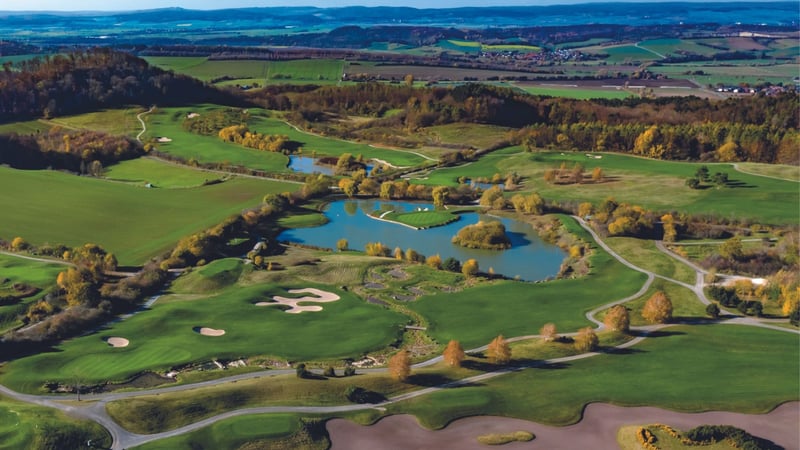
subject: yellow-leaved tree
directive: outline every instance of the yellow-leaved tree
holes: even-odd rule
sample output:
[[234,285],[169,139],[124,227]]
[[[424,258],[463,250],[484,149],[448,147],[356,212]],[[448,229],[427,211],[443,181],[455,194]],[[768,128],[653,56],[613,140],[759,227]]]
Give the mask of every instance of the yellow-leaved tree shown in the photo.
[[407,381],[411,373],[410,353],[406,350],[401,350],[389,359],[388,366],[389,371],[392,378],[398,381],[403,382]]
[[486,354],[493,363],[498,364],[507,364],[511,359],[511,349],[509,345],[502,335],[499,335],[490,342],[487,348]]
[[466,355],[459,341],[455,340],[451,340],[446,347],[443,353],[443,358],[446,364],[452,367],[460,367],[463,360],[465,359]]
[[654,324],[661,323],[666,323],[671,320],[673,307],[671,301],[664,292],[658,291],[648,299],[642,311],[642,317],[649,322]]

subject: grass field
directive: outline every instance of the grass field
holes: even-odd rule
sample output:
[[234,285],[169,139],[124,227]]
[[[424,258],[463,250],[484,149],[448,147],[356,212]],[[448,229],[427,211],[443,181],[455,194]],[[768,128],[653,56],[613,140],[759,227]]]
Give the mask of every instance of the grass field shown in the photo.
[[619,63],[633,61],[652,61],[662,59],[662,57],[655,53],[644,48],[638,47],[634,45],[620,45],[616,46],[596,46],[581,48],[581,51],[593,54],[607,54],[608,58],[605,60],[609,63]]
[[41,132],[45,132],[49,130],[50,126],[46,121],[34,120],[19,122],[15,122],[0,124],[0,134],[5,134],[16,133],[21,135],[34,134]]
[[[672,327],[622,353],[601,355],[559,366],[522,371],[486,381],[477,386],[446,390],[389,406],[389,413],[410,413],[416,415],[424,426],[438,429],[456,418],[474,415],[502,415],[555,425],[565,425],[579,421],[584,405],[591,402],[606,402],[627,406],[647,405],[688,412],[719,410],[753,413],[765,413],[784,401],[797,400],[799,388],[797,374],[800,369],[800,348],[795,334],[742,326],[710,325]],[[775,352],[775,348],[786,349],[779,357]]]
[[104,177],[110,180],[125,182],[139,186],[143,186],[149,183],[156,188],[183,188],[200,186],[206,181],[219,179],[222,175],[210,173],[156,159],[146,158],[139,158],[131,160],[123,161],[105,169]]
[[[167,250],[182,237],[216,224],[226,217],[258,204],[265,194],[296,190],[299,185],[264,180],[237,178],[215,185],[191,189],[147,189],[125,184],[49,171],[23,171],[0,167],[0,190],[16,194],[0,197],[0,209],[14,213],[6,214],[0,224],[0,236],[10,239],[18,235],[35,244],[49,243],[75,246],[90,242],[97,243],[116,255],[122,265],[141,264],[149,258]],[[20,190],[20,186],[37,186],[34,188]]]
[[160,440],[137,447],[140,450],[158,450],[191,449],[196,450],[209,449],[236,449],[255,440],[271,448],[281,448],[277,442],[267,442],[274,439],[284,437],[300,431],[303,425],[298,415],[290,414],[271,414],[269,415],[252,415],[233,418],[221,421],[192,433],[185,434],[172,438]]
[[419,229],[429,228],[443,225],[458,220],[458,216],[446,211],[441,211],[433,210],[431,211],[418,211],[402,213],[390,213],[383,216],[384,220],[392,221],[407,225]]
[[741,171],[748,173],[770,177],[779,178],[796,182],[800,182],[800,167],[796,166],[776,164],[746,163],[737,163],[737,165]]
[[585,88],[558,86],[536,85],[515,85],[528,93],[534,95],[538,95],[579,99],[622,99],[634,96],[631,92],[607,88],[589,89]]
[[[288,158],[280,153],[260,151],[225,142],[214,136],[203,136],[186,131],[182,127],[183,117],[192,112],[202,114],[222,107],[211,105],[200,105],[190,108],[164,108],[159,110],[157,114],[147,116],[148,126],[147,138],[153,138],[163,136],[170,138],[171,142],[157,144],[158,150],[188,159],[193,158],[202,163],[226,163],[274,172],[288,171]],[[285,135],[299,143],[305,156],[315,152],[319,155],[339,156],[343,153],[360,154],[367,158],[378,158],[400,166],[418,165],[425,161],[422,157],[406,152],[372,147],[368,145],[327,138],[299,131],[279,119],[263,117],[264,110],[251,110],[251,118],[250,129],[261,133]]]
[[[286,293],[288,289],[310,287],[285,282],[278,284],[262,283],[244,286],[234,285],[212,296],[202,296],[190,300],[156,303],[151,309],[95,333],[68,341],[59,346],[57,352],[40,354],[11,362],[0,378],[7,385],[23,391],[37,391],[45,380],[69,381],[78,374],[88,383],[110,380],[121,381],[144,370],[165,370],[192,362],[209,361],[213,358],[233,359],[257,355],[269,355],[294,361],[327,359],[356,358],[369,351],[384,348],[398,337],[405,319],[402,315],[365,302],[352,294],[323,286],[315,286],[340,295],[340,300],[324,304],[322,311],[287,314],[278,306],[257,307],[254,303],[271,299],[273,295],[295,297],[303,295]],[[128,347],[112,348],[103,341],[110,336],[120,336],[131,340]],[[217,337],[204,336],[194,331],[197,326],[225,330],[225,335]]]
[[[466,349],[486,344],[499,333],[509,337],[536,334],[544,323],[553,322],[563,332],[572,332],[591,323],[583,316],[585,312],[605,303],[630,295],[640,288],[646,278],[643,274],[629,270],[601,249],[597,248],[591,258],[592,272],[587,276],[573,280],[559,280],[546,283],[536,284],[502,281],[479,285],[473,288],[453,293],[425,296],[408,306],[429,320],[428,333],[440,343],[445,343],[452,339],[459,340]],[[564,218],[570,225],[570,231],[576,233],[588,242],[592,242],[591,237],[570,219]]]
[[667,255],[657,249],[653,241],[626,237],[611,237],[603,239],[605,243],[627,260],[637,266],[655,273],[693,285],[697,279],[694,271],[686,265]]
[[124,109],[118,109],[106,110],[69,116],[62,116],[46,121],[46,123],[52,126],[61,126],[68,129],[83,129],[103,132],[108,134],[117,135],[125,135],[133,137],[137,135],[141,130],[141,124],[136,117],[138,113],[143,112],[145,109],[137,108],[128,108]]
[[111,438],[102,426],[93,422],[76,420],[51,408],[31,405],[0,397],[0,450],[33,449],[54,448],[87,449],[86,442],[91,439],[97,448],[108,448],[111,444]]
[[43,297],[55,283],[56,277],[60,271],[66,270],[64,265],[44,263],[6,255],[0,253],[0,296],[14,293],[13,284],[20,283],[42,289],[38,294],[22,299],[19,303],[0,306],[0,333],[20,323],[17,319],[18,315],[25,313],[29,304]]
[[210,60],[200,57],[149,57],[145,59],[150,63],[159,67],[192,76],[204,81],[212,81],[225,77],[229,79],[219,81],[221,85],[255,83],[259,84],[309,82],[317,83],[324,82],[330,83],[340,81],[345,62],[340,60],[313,59],[305,60],[277,61],[245,60]]
[[492,125],[478,124],[453,123],[453,124],[442,125],[425,128],[421,131],[432,139],[438,143],[457,144],[479,148],[485,148],[507,139],[509,133],[511,129]]
[[[458,175],[477,177],[514,171],[523,177],[523,190],[537,192],[547,199],[589,201],[597,204],[608,197],[662,211],[674,210],[695,214],[707,214],[730,218],[747,218],[769,223],[793,223],[797,218],[800,193],[795,182],[778,180],[739,172],[730,164],[708,164],[653,160],[618,154],[602,154],[602,159],[588,158],[582,152],[537,152],[531,153],[506,154],[501,157],[490,154],[471,164],[460,168],[447,168],[435,171],[418,183],[456,185]],[[557,168],[563,161],[570,167],[576,163],[581,163],[589,174],[595,166],[602,168],[607,181],[599,184],[555,185],[544,182],[544,171],[549,168]],[[727,172],[734,187],[691,190],[684,183],[701,165],[706,165],[711,173],[718,171]]]

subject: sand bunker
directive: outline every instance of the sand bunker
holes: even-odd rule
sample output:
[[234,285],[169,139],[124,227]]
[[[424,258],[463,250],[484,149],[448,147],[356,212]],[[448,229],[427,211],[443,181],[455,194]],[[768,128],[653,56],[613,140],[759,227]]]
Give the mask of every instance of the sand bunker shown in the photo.
[[167,137],[159,137],[157,140],[157,142],[161,143],[165,143],[172,142],[172,139]]
[[200,116],[200,114],[199,113],[191,112],[193,113],[189,113],[187,116],[188,119],[193,119]]
[[202,335],[207,336],[215,336],[213,337],[221,336],[225,334],[225,330],[221,329],[217,329],[206,327],[194,327],[194,331]]
[[129,340],[121,337],[111,337],[106,340],[107,344],[113,347],[127,347],[129,344]]
[[291,308],[285,311],[287,313],[297,314],[303,312],[317,312],[323,309],[321,306],[313,305],[301,306],[297,304],[300,302],[307,302],[324,303],[336,301],[341,298],[337,295],[330,292],[324,291],[314,288],[306,288],[304,289],[290,289],[287,293],[296,294],[307,293],[315,295],[295,298],[290,298],[279,296],[273,296],[274,302],[259,302],[254,305],[259,306],[287,305]]

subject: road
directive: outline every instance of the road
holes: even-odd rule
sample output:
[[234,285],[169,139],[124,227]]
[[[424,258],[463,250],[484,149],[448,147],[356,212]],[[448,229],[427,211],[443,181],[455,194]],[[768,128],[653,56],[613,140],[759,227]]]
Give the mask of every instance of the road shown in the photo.
[[[381,409],[394,403],[430,394],[445,389],[477,383],[509,373],[554,364],[561,364],[587,358],[633,346],[645,340],[651,332],[677,324],[661,324],[641,327],[630,327],[640,335],[631,340],[602,352],[593,352],[532,362],[528,364],[509,366],[493,371],[443,384],[398,395],[378,404],[351,404],[332,406],[275,406],[248,408],[233,410],[166,432],[147,435],[133,433],[123,428],[108,415],[105,406],[111,401],[197,389],[256,378],[293,374],[295,369],[261,371],[190,384],[138,391],[82,395],[83,405],[62,403],[70,397],[52,395],[38,395],[22,394],[0,385],[0,393],[19,401],[57,409],[73,416],[94,421],[105,427],[113,439],[112,450],[119,450],[191,432],[225,419],[250,414],[283,413],[331,414],[370,409]],[[710,303],[703,291],[706,271],[687,260],[669,251],[660,242],[656,242],[657,248],[695,270],[697,279],[694,286],[639,267],[626,260],[607,245],[583,219],[573,216],[592,236],[599,246],[620,262],[631,269],[647,275],[647,280],[635,294],[603,305],[587,313],[587,318],[601,329],[605,326],[594,316],[599,312],[617,304],[624,303],[645,294],[656,277],[691,289],[703,304]],[[737,316],[732,314],[722,319],[719,323],[762,327],[800,335],[800,331],[776,326],[754,318]],[[414,365],[414,368],[426,367],[441,361],[443,357],[439,356]],[[510,342],[539,338],[538,334],[509,338]],[[385,368],[361,369],[365,373],[383,372]],[[486,350],[486,345],[466,351],[470,353]]]

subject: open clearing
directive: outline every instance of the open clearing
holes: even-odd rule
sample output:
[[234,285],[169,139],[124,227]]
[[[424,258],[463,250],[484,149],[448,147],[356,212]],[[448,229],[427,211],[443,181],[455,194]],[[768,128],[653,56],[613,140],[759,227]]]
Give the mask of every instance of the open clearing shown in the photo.
[[[0,236],[10,239],[19,235],[30,242],[38,244],[48,243],[75,246],[92,242],[115,254],[122,265],[139,265],[152,256],[169,249],[182,237],[216,224],[226,217],[259,204],[265,194],[296,190],[298,185],[294,184],[246,178],[235,178],[223,183],[191,189],[150,189],[51,171],[24,171],[0,167],[0,191],[16,193],[12,196],[0,196],[0,209],[15,212],[0,221]],[[37,186],[37,189],[20,189],[19,186]]]

